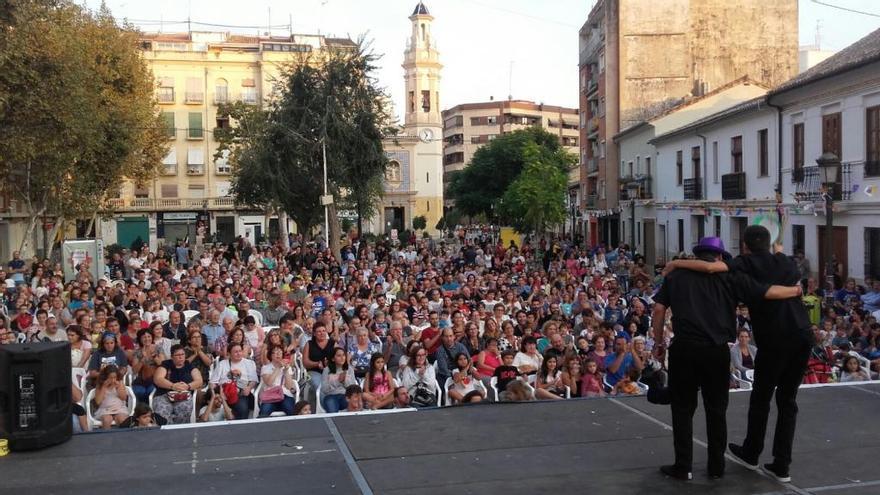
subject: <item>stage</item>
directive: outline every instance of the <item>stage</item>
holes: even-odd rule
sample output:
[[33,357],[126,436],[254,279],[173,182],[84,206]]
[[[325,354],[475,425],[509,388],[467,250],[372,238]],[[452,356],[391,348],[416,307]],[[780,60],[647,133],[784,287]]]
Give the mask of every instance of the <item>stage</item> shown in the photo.
[[[712,494],[880,494],[880,477],[874,463],[880,450],[880,428],[876,427],[880,405],[880,384],[808,387],[799,393],[800,411],[791,484],[782,484],[728,460],[726,477],[712,482],[705,473],[705,422],[699,410],[695,420],[695,454],[694,481],[681,482],[663,478],[656,468],[673,460],[669,407],[651,405],[643,398],[591,399],[515,404],[484,404],[431,410],[259,420],[217,426],[207,425],[144,431],[121,431],[80,435],[65,444],[37,452],[13,453],[0,458],[0,493],[155,495],[159,493],[342,494],[541,493]],[[739,441],[743,437],[749,393],[732,393],[728,417],[730,441]],[[767,442],[762,462],[770,461],[771,440]]]

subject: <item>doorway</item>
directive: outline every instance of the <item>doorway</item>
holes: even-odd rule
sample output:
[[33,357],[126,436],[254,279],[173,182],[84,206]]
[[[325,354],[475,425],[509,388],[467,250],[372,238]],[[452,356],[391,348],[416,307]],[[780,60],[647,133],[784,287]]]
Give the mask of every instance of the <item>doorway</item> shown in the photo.
[[655,229],[655,219],[645,219],[642,224],[644,230],[643,233],[645,262],[648,267],[653,267],[656,262]]
[[665,264],[669,259],[668,253],[667,234],[667,226],[663,224],[659,224],[659,233],[658,246],[660,249],[660,255],[664,263]]
[[396,229],[398,233],[402,232],[405,227],[405,209],[402,207],[386,207],[384,210],[385,230],[385,234],[390,235],[391,231]]
[[[849,273],[848,268],[848,247],[847,226],[833,227],[833,238],[832,243],[833,255],[838,265],[842,265],[842,272],[843,276],[835,276],[835,288],[840,288]],[[817,236],[819,259],[819,265],[818,270],[820,278],[819,283],[820,287],[824,287],[825,279],[827,258],[826,257],[825,240],[826,226],[818,226],[818,238]]]
[[235,217],[231,216],[216,216],[216,241],[223,244],[228,244],[234,241],[235,237]]

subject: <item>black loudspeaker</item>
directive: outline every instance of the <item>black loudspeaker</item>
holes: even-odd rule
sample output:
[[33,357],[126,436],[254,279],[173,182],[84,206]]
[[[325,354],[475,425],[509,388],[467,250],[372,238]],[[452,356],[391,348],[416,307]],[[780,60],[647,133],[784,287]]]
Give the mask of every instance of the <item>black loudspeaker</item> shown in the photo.
[[61,443],[70,439],[72,435],[72,387],[70,345],[66,342],[0,345],[0,438],[8,439],[10,450],[17,451],[37,449]]

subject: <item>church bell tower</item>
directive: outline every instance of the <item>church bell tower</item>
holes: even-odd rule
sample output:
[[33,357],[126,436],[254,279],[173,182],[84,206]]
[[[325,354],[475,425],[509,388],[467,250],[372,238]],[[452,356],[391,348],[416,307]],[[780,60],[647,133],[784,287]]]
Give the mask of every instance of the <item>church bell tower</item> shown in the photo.
[[439,93],[440,73],[442,66],[439,61],[439,53],[432,34],[432,21],[434,20],[424,3],[420,1],[409,18],[413,27],[404,56],[404,62],[406,93],[404,126],[407,135],[418,135],[424,140],[442,139],[442,123]]

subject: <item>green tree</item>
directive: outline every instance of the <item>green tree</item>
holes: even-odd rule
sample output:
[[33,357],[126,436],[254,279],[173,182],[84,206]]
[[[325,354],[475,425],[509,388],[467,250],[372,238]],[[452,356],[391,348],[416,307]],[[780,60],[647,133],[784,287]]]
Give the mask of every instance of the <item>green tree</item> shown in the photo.
[[56,217],[55,228],[47,237],[52,240],[66,220],[84,217],[94,218],[109,193],[118,190],[125,177],[140,183],[157,175],[167,144],[154,99],[152,74],[137,51],[138,34],[129,26],[119,27],[105,6],[94,14],[67,0],[7,0],[0,8],[0,177],[8,189],[23,205],[29,216],[28,228],[20,249],[27,254],[38,220],[45,216]]
[[[468,166],[452,176],[447,194],[455,203],[455,209],[458,213],[472,217],[481,217],[519,227],[540,230],[561,220],[555,220],[557,207],[562,210],[564,220],[564,196],[568,171],[576,162],[576,158],[562,147],[557,136],[537,127],[533,127],[500,136],[477,151]],[[546,174],[543,178],[536,171]],[[562,179],[560,189],[559,182],[560,175]],[[539,201],[533,204],[526,201]],[[542,212],[541,208],[549,209]]]
[[382,193],[381,182],[387,161],[381,142],[390,122],[384,103],[386,97],[373,76],[377,59],[362,40],[357,46],[331,49],[317,54],[303,54],[286,67],[275,83],[277,96],[265,111],[228,108],[220,110],[234,120],[234,129],[217,134],[221,144],[218,155],[228,152],[233,166],[232,191],[238,202],[259,206],[276,205],[289,213],[302,232],[308,232],[313,226],[321,224],[323,209],[318,202],[323,189],[323,161],[326,148],[329,191],[334,197],[334,204],[329,207],[330,226],[329,241],[334,254],[339,252],[340,227],[336,212],[337,204],[353,204],[360,216],[369,216],[374,212]]
[[519,176],[526,164],[525,150],[532,145],[537,147],[538,159],[566,171],[575,161],[574,157],[565,151],[557,136],[537,127],[533,127],[500,136],[478,150],[466,168],[452,175],[447,192],[448,197],[454,201],[456,209],[461,213],[472,217],[482,214],[489,218],[496,217],[499,202],[509,187]]
[[414,230],[424,230],[427,225],[427,221],[425,216],[417,216],[412,218],[412,226]]
[[525,168],[507,189],[500,203],[500,213],[507,223],[521,232],[542,232],[548,227],[564,221],[566,214],[564,199],[568,179],[567,172],[554,163],[542,158],[538,145],[530,143],[523,151]]

